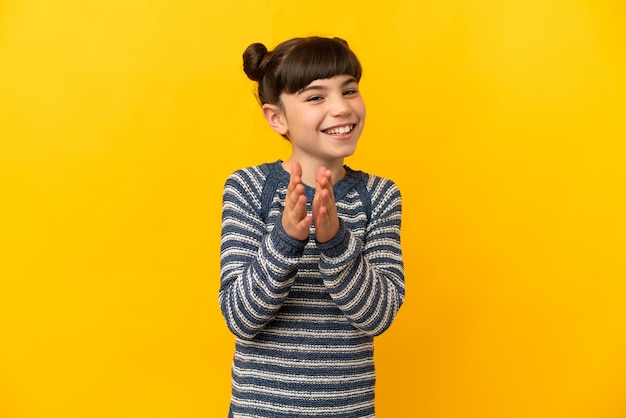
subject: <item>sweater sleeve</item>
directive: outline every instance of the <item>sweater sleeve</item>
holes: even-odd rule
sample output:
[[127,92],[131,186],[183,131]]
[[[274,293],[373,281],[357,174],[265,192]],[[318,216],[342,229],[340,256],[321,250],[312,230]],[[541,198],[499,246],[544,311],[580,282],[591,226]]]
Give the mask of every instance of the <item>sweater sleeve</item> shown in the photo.
[[278,221],[270,233],[266,233],[266,227],[261,215],[260,202],[263,181],[252,171],[241,170],[228,177],[224,188],[222,208],[222,224],[220,257],[221,279],[218,298],[221,310],[229,329],[237,336],[244,339],[251,339],[271,320],[282,305],[295,280],[299,259],[303,252],[306,241],[299,241],[289,236]]
[[372,195],[372,214],[367,228],[364,249],[360,240],[340,221],[340,231],[331,241],[317,244],[321,252],[320,269],[325,284],[332,298],[353,326],[372,336],[379,335],[389,328],[404,300],[405,292],[403,261],[400,240],[401,213],[402,209],[401,195],[397,186],[389,180],[378,179],[373,186]]

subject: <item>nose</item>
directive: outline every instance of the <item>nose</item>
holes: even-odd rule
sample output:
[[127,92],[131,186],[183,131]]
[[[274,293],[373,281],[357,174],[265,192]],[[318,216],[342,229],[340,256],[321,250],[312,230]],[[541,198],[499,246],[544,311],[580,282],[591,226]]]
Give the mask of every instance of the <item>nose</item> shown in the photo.
[[331,103],[331,110],[330,112],[332,116],[340,117],[344,117],[348,115],[352,112],[352,109],[349,102],[347,98],[341,95],[334,99]]

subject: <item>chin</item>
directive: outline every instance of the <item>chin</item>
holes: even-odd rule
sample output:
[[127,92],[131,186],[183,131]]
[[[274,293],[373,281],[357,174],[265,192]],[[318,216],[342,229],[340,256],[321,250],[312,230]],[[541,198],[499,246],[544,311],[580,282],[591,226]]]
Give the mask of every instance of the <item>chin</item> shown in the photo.
[[352,156],[356,151],[356,147],[351,148],[353,149],[347,150],[346,150],[340,154],[340,158],[344,158]]

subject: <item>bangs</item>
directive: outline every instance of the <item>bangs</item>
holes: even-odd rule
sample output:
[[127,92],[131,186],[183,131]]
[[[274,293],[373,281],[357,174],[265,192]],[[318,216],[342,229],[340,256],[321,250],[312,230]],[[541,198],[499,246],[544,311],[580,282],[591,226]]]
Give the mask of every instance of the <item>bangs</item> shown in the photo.
[[323,38],[314,38],[295,46],[290,52],[284,63],[279,76],[280,90],[288,94],[296,93],[306,87],[314,80],[331,78],[338,75],[349,75],[360,81],[362,69],[357,57],[343,41]]

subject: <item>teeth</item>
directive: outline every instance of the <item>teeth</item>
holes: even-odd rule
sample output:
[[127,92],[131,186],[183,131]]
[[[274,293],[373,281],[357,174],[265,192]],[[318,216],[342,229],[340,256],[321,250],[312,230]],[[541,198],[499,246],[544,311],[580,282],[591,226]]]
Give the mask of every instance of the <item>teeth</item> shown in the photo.
[[353,128],[352,124],[348,126],[345,126],[332,129],[325,131],[329,134],[334,135],[339,135],[349,133]]

